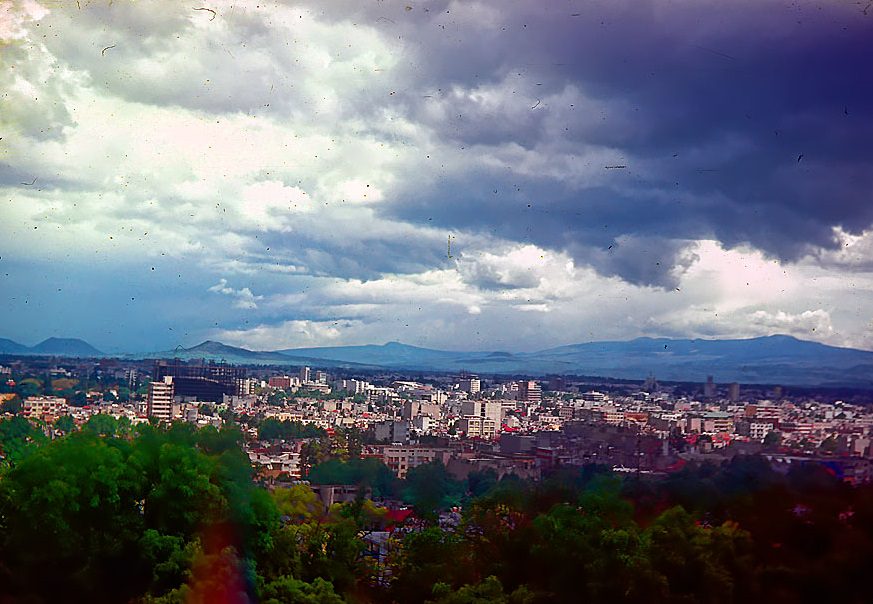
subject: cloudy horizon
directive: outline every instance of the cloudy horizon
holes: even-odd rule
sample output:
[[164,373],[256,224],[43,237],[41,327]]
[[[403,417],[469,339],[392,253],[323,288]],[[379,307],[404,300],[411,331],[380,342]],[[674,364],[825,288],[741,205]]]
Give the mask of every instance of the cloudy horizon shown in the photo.
[[170,350],[209,339],[257,350],[393,342],[454,350],[534,350],[572,343],[643,336],[733,338],[783,333],[828,344],[873,349],[873,81],[864,71],[873,59],[873,10],[858,2],[512,2],[501,1],[192,3],[0,1],[0,56],[3,60],[0,106],[0,270],[4,319],[0,335],[29,345],[50,336],[81,337],[106,352]]

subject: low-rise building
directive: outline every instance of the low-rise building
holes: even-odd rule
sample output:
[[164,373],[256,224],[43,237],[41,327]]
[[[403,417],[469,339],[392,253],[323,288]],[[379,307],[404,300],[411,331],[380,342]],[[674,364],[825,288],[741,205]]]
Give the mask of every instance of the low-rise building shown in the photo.
[[45,415],[53,415],[66,414],[68,407],[66,399],[60,397],[42,396],[37,397],[29,397],[24,400],[22,404],[22,414],[26,416],[37,417],[41,417]]

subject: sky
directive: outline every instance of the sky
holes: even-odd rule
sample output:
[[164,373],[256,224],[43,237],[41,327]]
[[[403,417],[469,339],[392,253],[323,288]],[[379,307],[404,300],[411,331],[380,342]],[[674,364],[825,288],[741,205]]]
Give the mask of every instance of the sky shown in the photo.
[[51,336],[83,338],[104,351],[162,351],[211,339],[257,350],[393,342],[456,350],[534,350],[572,343],[643,336],[737,338],[780,333],[836,345],[873,349],[873,9],[868,2],[739,0],[475,1],[320,0],[274,3],[0,0],[0,335],[29,345]]

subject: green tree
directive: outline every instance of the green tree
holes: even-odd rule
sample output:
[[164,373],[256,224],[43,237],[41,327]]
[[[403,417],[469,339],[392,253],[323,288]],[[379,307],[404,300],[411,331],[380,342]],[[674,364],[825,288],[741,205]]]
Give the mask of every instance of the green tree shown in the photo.
[[[0,556],[9,566],[15,581],[9,588],[43,595],[49,601],[62,594],[69,600],[124,599],[128,594],[122,583],[137,584],[137,563],[131,564],[126,571],[114,563],[126,559],[125,552],[137,550],[136,543],[141,531],[141,517],[136,507],[134,481],[125,462],[124,451],[113,443],[85,434],[77,433],[42,446],[21,460],[0,481],[0,519],[39,518],[38,522],[11,522],[0,528]],[[53,568],[52,573],[44,573],[45,568]]]
[[406,500],[413,504],[418,515],[423,519],[435,520],[438,512],[449,507],[459,505],[464,491],[462,484],[451,477],[442,462],[438,460],[433,462],[421,465],[409,470],[407,474],[403,493]]
[[302,484],[286,488],[278,488],[272,491],[272,496],[279,514],[292,522],[298,523],[312,521],[322,514],[322,504],[311,488]]
[[73,406],[78,407],[82,407],[88,404],[87,396],[85,391],[81,390],[74,392],[73,396],[68,399],[68,403]]
[[273,418],[266,418],[258,425],[258,437],[262,440],[277,440],[281,439],[286,440],[301,438],[312,438],[326,436],[326,431],[311,424],[304,424],[301,422],[293,422],[288,420],[280,421]]
[[264,585],[262,590],[263,604],[343,604],[344,600],[334,591],[334,586],[329,582],[317,577],[310,584],[287,576],[282,576]]
[[397,492],[397,481],[390,469],[379,460],[368,458],[366,459],[354,459],[347,461],[332,459],[319,464],[311,469],[307,478],[314,484],[331,484],[354,485],[371,488],[374,497],[388,497]]
[[436,527],[429,527],[420,531],[406,534],[390,561],[393,579],[391,594],[394,601],[401,602],[423,602],[433,595],[433,586],[440,582],[455,587],[475,582],[473,570],[465,540],[460,534],[446,531]]
[[16,416],[10,419],[0,420],[0,467],[13,465],[22,458],[39,443],[45,441],[45,434],[25,418],[20,416]]
[[738,578],[742,578],[744,583],[750,583],[751,569],[741,574],[744,558],[751,547],[747,533],[738,529],[734,524],[728,523],[714,529],[701,526],[682,507],[675,507],[664,512],[646,531],[652,566],[667,579],[670,592],[675,598],[695,598],[699,601],[718,603],[736,601],[738,594]]
[[449,584],[441,582],[434,585],[432,591],[433,599],[428,600],[428,604],[529,604],[535,601],[535,596],[525,586],[521,586],[510,594],[506,594],[501,583],[497,577],[489,576],[480,583],[473,585],[466,585],[454,592]]
[[15,388],[15,391],[21,399],[26,399],[26,398],[40,395],[43,391],[41,381],[34,379],[26,379],[18,382]]
[[67,434],[75,430],[75,423],[71,415],[65,415],[60,417],[56,420],[54,425],[55,429]]
[[300,456],[301,454],[300,462],[305,474],[308,474],[311,468],[328,460],[330,456],[329,453],[329,443],[323,438],[309,440],[301,445]]
[[480,471],[475,471],[470,473],[467,478],[467,489],[472,497],[479,497],[486,494],[497,485],[498,481],[497,472],[491,468]]
[[130,429],[130,421],[126,418],[117,419],[108,414],[94,414],[82,425],[82,430],[88,432],[103,436],[118,436],[129,433]]

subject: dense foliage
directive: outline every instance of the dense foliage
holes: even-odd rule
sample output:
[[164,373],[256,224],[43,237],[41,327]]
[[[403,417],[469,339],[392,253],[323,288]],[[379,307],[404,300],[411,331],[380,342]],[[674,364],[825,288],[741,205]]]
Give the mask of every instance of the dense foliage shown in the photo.
[[261,440],[287,440],[301,438],[318,438],[326,435],[326,431],[311,424],[305,424],[288,420],[280,421],[273,418],[266,418],[259,423],[258,428],[258,435]]
[[[797,466],[785,475],[775,472],[761,457],[737,458],[724,466],[692,466],[666,479],[618,478],[599,467],[560,470],[538,484],[480,471],[459,482],[438,462],[410,470],[407,480],[399,482],[380,462],[370,459],[331,460],[314,465],[312,484],[360,484],[376,497],[401,498],[415,507],[416,515],[404,521],[362,498],[326,509],[306,484],[268,491],[255,486],[238,430],[230,429],[135,426],[99,415],[77,430],[66,420],[52,430],[17,418],[0,421],[0,601],[53,602],[432,602],[436,603],[639,602],[683,603],[869,601],[865,575],[873,559],[873,487],[850,488],[818,466]],[[385,557],[376,557],[368,546],[368,535],[393,526]],[[463,514],[437,514],[460,505]]]

